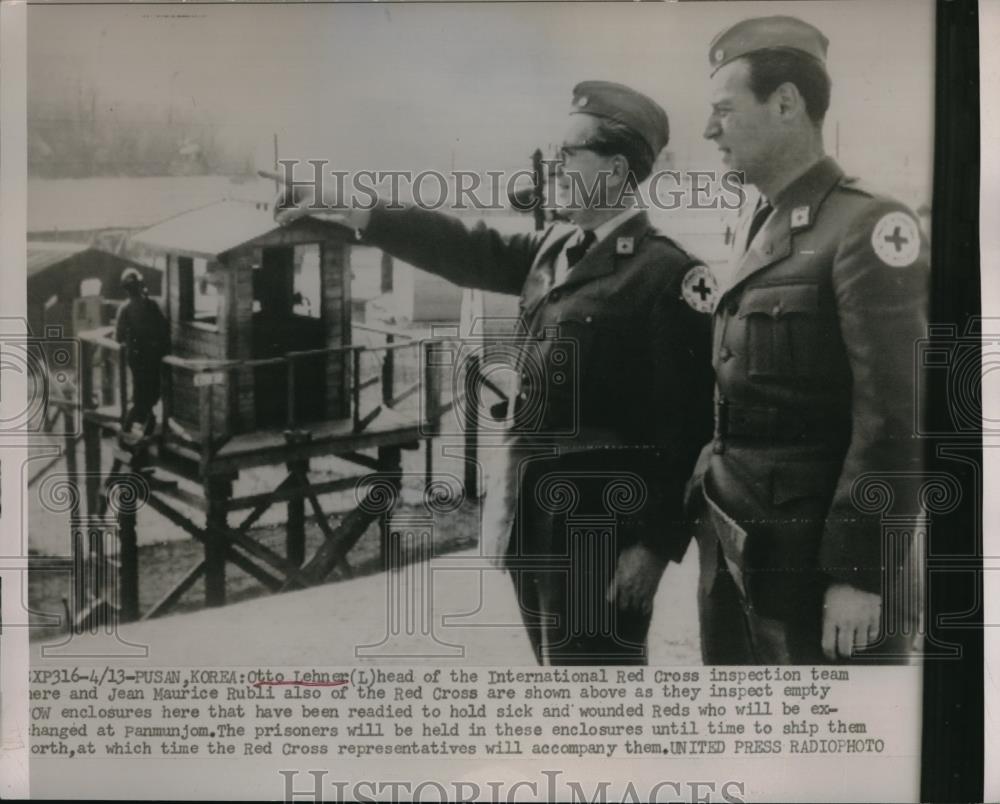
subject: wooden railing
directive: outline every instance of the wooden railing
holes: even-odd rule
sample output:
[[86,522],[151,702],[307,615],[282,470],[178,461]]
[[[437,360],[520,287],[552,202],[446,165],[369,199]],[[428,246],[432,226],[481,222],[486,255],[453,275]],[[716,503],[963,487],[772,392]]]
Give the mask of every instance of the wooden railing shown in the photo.
[[[365,326],[354,326],[371,342],[375,337],[383,341],[291,352],[279,357],[245,360],[217,360],[182,358],[171,354],[163,359],[161,443],[170,442],[186,451],[204,472],[218,450],[234,436],[236,373],[256,370],[261,367],[285,367],[286,411],[284,425],[289,432],[305,427],[297,415],[298,381],[303,362],[323,356],[342,355],[350,373],[346,400],[352,433],[363,433],[382,412],[395,409],[419,393],[418,405],[405,411],[420,427],[421,439],[440,435],[440,418],[457,405],[461,406],[461,429],[465,455],[465,491],[471,497],[478,496],[478,461],[481,395],[487,390],[503,401],[507,395],[486,376],[479,354],[469,355],[464,361],[464,386],[443,394],[443,380],[450,370],[430,353],[438,348],[450,352],[451,340],[414,340],[408,333]],[[87,409],[98,408],[94,367],[100,367],[104,384],[110,372],[116,379],[117,411],[112,404],[104,417],[123,426],[128,408],[130,380],[125,349],[102,331],[82,334],[83,348],[81,395]],[[188,422],[198,430],[190,433],[174,416],[172,385],[175,372],[186,373],[197,392],[197,422]],[[218,400],[213,390],[222,384],[232,390],[225,400],[226,414],[217,420],[215,410]],[[432,475],[431,451],[428,447],[426,473]]]
[[[113,328],[107,327],[81,333],[80,401],[83,409],[88,410],[117,405],[120,424],[124,425],[131,396],[126,348],[112,337]],[[100,387],[100,397],[96,394]]]
[[[225,385],[232,390],[238,387],[237,374],[267,367],[285,367],[286,411],[284,426],[291,430],[305,424],[298,415],[299,381],[304,364],[317,358],[342,355],[350,373],[347,388],[348,413],[354,433],[363,432],[384,410],[396,408],[423,389],[424,395],[414,415],[427,428],[435,421],[440,407],[440,383],[427,368],[433,361],[420,358],[420,350],[434,349],[435,341],[417,341],[404,332],[357,325],[356,330],[382,338],[383,342],[293,351],[277,357],[240,360],[191,359],[170,354],[162,359],[162,401],[163,437],[199,442],[210,453],[235,435],[235,398],[231,395],[226,398],[226,415],[217,422],[215,386]],[[126,347],[111,338],[109,328],[82,333],[81,395],[85,409],[92,411],[102,406],[115,408],[119,425],[124,426],[132,394]],[[197,435],[188,432],[175,418],[173,392],[177,372],[188,375],[192,386],[197,389],[198,414]],[[95,395],[99,372],[102,391],[100,399]],[[364,393],[375,386],[381,387],[378,394]],[[109,373],[115,380],[113,390],[109,391]],[[425,377],[418,376],[421,363],[425,368]]]

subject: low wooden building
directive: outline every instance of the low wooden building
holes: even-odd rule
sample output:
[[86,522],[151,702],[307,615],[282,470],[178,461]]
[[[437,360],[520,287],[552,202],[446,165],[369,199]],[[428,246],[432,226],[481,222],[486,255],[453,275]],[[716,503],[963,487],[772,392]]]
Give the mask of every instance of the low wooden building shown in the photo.
[[211,383],[211,432],[230,436],[289,423],[337,419],[349,416],[349,362],[346,353],[328,351],[351,343],[350,243],[354,234],[339,225],[307,217],[281,228],[274,223],[270,204],[228,200],[190,211],[143,231],[134,238],[137,247],[166,255],[165,311],[170,322],[173,354],[188,361],[197,360],[254,362],[249,367],[202,376],[174,366],[163,389],[165,413],[198,439],[203,422],[198,384]]
[[127,296],[121,286],[120,277],[126,268],[133,267],[142,272],[151,296],[161,295],[161,271],[85,243],[36,241],[29,240],[27,246],[27,305],[29,330],[38,338],[54,327],[60,328],[63,337],[70,337],[80,332],[107,324],[113,317],[113,305],[104,305],[106,300],[122,300]]

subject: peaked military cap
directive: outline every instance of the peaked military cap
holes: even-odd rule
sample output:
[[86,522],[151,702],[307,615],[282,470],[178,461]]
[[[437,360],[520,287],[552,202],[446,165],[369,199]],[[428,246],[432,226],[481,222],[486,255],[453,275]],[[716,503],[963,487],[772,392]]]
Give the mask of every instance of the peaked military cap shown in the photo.
[[709,59],[713,74],[724,65],[753,52],[769,49],[794,50],[805,54],[815,59],[825,66],[827,50],[829,42],[826,36],[812,25],[794,17],[786,16],[770,16],[744,20],[724,30],[713,39],[709,49]]
[[645,95],[621,84],[604,81],[585,81],[574,86],[571,114],[581,113],[616,121],[635,131],[650,147],[655,157],[669,140],[669,127],[667,114],[660,105]]

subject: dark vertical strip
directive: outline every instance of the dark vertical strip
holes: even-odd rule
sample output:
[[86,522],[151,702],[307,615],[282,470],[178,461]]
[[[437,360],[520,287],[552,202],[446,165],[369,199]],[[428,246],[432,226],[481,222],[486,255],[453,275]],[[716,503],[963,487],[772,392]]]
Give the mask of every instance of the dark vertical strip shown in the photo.
[[[934,518],[930,557],[959,557],[978,562],[978,571],[931,571],[928,578],[930,638],[958,646],[961,655],[956,659],[927,657],[924,674],[921,801],[982,801],[984,760],[983,731],[984,696],[982,606],[982,432],[960,422],[981,421],[981,384],[974,381],[971,393],[959,392],[955,380],[958,367],[953,364],[948,371],[929,373],[924,432],[942,434],[927,439],[928,469],[958,476],[963,486],[962,504],[948,517]],[[930,322],[946,326],[929,341],[977,366],[982,346],[980,329],[974,328],[981,310],[979,256],[979,136],[978,13],[976,0],[937,0],[935,149],[932,236],[932,299]],[[936,629],[936,621],[944,614],[961,621]]]

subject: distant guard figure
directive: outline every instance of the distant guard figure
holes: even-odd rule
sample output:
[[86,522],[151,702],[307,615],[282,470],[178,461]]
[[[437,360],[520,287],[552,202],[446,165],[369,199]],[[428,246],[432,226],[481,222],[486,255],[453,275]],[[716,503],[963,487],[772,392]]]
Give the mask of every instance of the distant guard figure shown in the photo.
[[169,325],[158,304],[149,298],[143,277],[136,268],[128,268],[122,273],[121,284],[129,298],[119,311],[116,324],[116,340],[125,347],[132,378],[132,406],[127,415],[123,433],[130,434],[134,426],[139,425],[142,435],[150,435],[155,427],[154,407],[160,399],[160,382],[161,360],[170,350]]
[[929,251],[913,212],[846,175],[823,148],[822,125],[832,86],[826,70],[827,38],[802,20],[781,16],[744,20],[717,36],[708,50],[713,82],[712,110],[703,136],[717,144],[727,167],[741,172],[760,195],[751,195],[734,236],[734,271],[715,309],[713,361],[717,377],[715,438],[698,461],[705,516],[712,526],[703,530],[700,599],[703,653],[706,663],[813,663],[858,658],[854,651],[876,645],[888,655],[903,656],[880,636],[885,565],[879,515],[864,512],[852,500],[852,486],[861,477],[913,478],[921,469],[921,442],[914,434],[914,343],[925,335],[929,285]]

